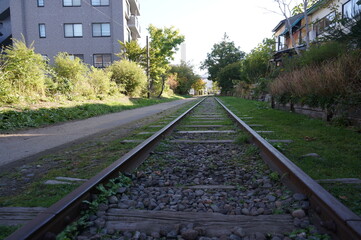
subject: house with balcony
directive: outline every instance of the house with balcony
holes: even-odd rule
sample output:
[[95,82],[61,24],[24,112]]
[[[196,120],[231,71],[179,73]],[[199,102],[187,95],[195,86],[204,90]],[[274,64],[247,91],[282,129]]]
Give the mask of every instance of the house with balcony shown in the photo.
[[[289,18],[290,26],[285,19],[279,22],[277,26],[273,30],[276,43],[276,51],[272,60],[278,65],[279,65],[283,56],[291,56],[296,54],[296,49],[305,50],[306,46],[306,33],[309,37],[310,42],[316,42],[327,33],[327,29],[335,27],[335,21],[336,17],[341,18],[347,18],[349,19],[354,17],[361,12],[361,5],[357,4],[358,0],[321,0],[307,10],[307,15],[309,26],[308,33],[306,31],[306,20],[303,13],[293,16]],[[293,44],[290,35],[290,29],[292,29],[292,35],[294,39]]]
[[140,38],[141,31],[138,19],[140,15],[140,6],[138,0],[54,0],[50,1],[46,0],[0,0],[0,44],[4,46],[12,43],[12,39],[24,39],[27,45],[34,44],[35,51],[47,57],[51,63],[54,57],[60,52],[68,52],[71,56],[80,58],[86,63],[98,67],[105,67],[111,64],[111,62],[119,58],[115,55],[120,52],[119,40],[123,42],[134,40]]

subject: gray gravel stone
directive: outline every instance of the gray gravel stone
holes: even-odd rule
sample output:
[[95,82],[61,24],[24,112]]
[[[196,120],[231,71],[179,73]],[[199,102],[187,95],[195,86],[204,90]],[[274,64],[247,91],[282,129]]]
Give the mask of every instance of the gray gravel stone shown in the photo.
[[116,196],[113,196],[109,197],[108,201],[110,204],[114,204],[118,203],[118,198]]
[[182,232],[181,236],[186,240],[193,240],[197,239],[198,235],[198,231],[191,229],[189,229],[187,230],[183,232]]
[[241,237],[245,237],[246,235],[246,234],[243,228],[241,227],[237,227],[233,229],[233,233],[238,236]]
[[308,199],[307,198],[307,196],[303,194],[299,193],[295,193],[293,196],[293,197],[296,201],[300,201]]
[[299,219],[304,217],[306,216],[305,212],[301,209],[298,209],[292,212],[292,216],[296,218],[300,218]]

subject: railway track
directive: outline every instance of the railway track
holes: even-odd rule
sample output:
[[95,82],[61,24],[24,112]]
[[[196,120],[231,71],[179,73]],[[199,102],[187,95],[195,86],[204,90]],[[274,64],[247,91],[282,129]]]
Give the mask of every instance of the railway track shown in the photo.
[[[361,219],[346,208],[275,149],[221,103],[212,98],[206,98],[154,134],[123,157],[13,234],[7,239],[53,239],[73,221],[78,219],[82,210],[88,211],[77,223],[72,225],[73,231],[68,227],[67,234],[75,239],[258,239],[290,239],[286,233],[292,233],[296,239],[311,239],[319,234],[319,230],[325,231],[335,239],[361,239]],[[262,158],[274,169],[277,173],[267,167]],[[161,126],[153,126],[155,130]],[[125,173],[119,177],[119,172]],[[248,142],[253,142],[257,147]]]

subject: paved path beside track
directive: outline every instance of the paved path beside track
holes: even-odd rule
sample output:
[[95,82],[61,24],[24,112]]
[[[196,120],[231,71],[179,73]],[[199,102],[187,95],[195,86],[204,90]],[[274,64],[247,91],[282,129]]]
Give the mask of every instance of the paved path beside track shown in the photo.
[[53,126],[17,132],[13,134],[0,134],[0,166],[38,154],[63,145],[68,144],[89,136],[119,127],[126,124],[151,116],[193,100],[195,99],[182,99],[184,100],[179,100],[125,111],[104,115],[83,120],[69,122]]

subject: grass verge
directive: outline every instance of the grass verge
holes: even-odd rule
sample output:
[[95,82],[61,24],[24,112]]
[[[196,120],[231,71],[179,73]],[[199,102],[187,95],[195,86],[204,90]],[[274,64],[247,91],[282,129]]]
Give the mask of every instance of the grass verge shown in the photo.
[[175,100],[183,99],[183,97],[175,96],[174,97],[157,99],[145,99],[141,98],[133,99],[126,98],[114,99],[110,99],[102,101],[73,102],[49,103],[44,103],[35,107],[30,105],[23,105],[4,107],[0,108],[0,133],[3,132],[21,129],[25,128],[38,127],[61,122],[72,120],[84,119],[104,114],[117,112],[142,107]]
[[[253,118],[245,120],[248,124],[259,124],[264,126],[255,128],[255,130],[269,130],[274,132],[261,134],[265,139],[292,140],[292,143],[275,143],[274,146],[282,152],[292,161],[314,179],[358,178],[361,178],[361,135],[352,128],[334,126],[321,120],[313,119],[303,115],[272,109],[267,103],[242,99],[233,97],[221,97],[221,100],[233,111],[239,116],[246,115]],[[361,215],[361,209],[358,207],[361,200],[361,195],[360,186],[350,185],[346,187],[338,187],[334,184],[322,184],[326,189],[358,215]],[[317,153],[318,157],[302,157],[310,153]],[[360,189],[355,192],[355,188]]]

